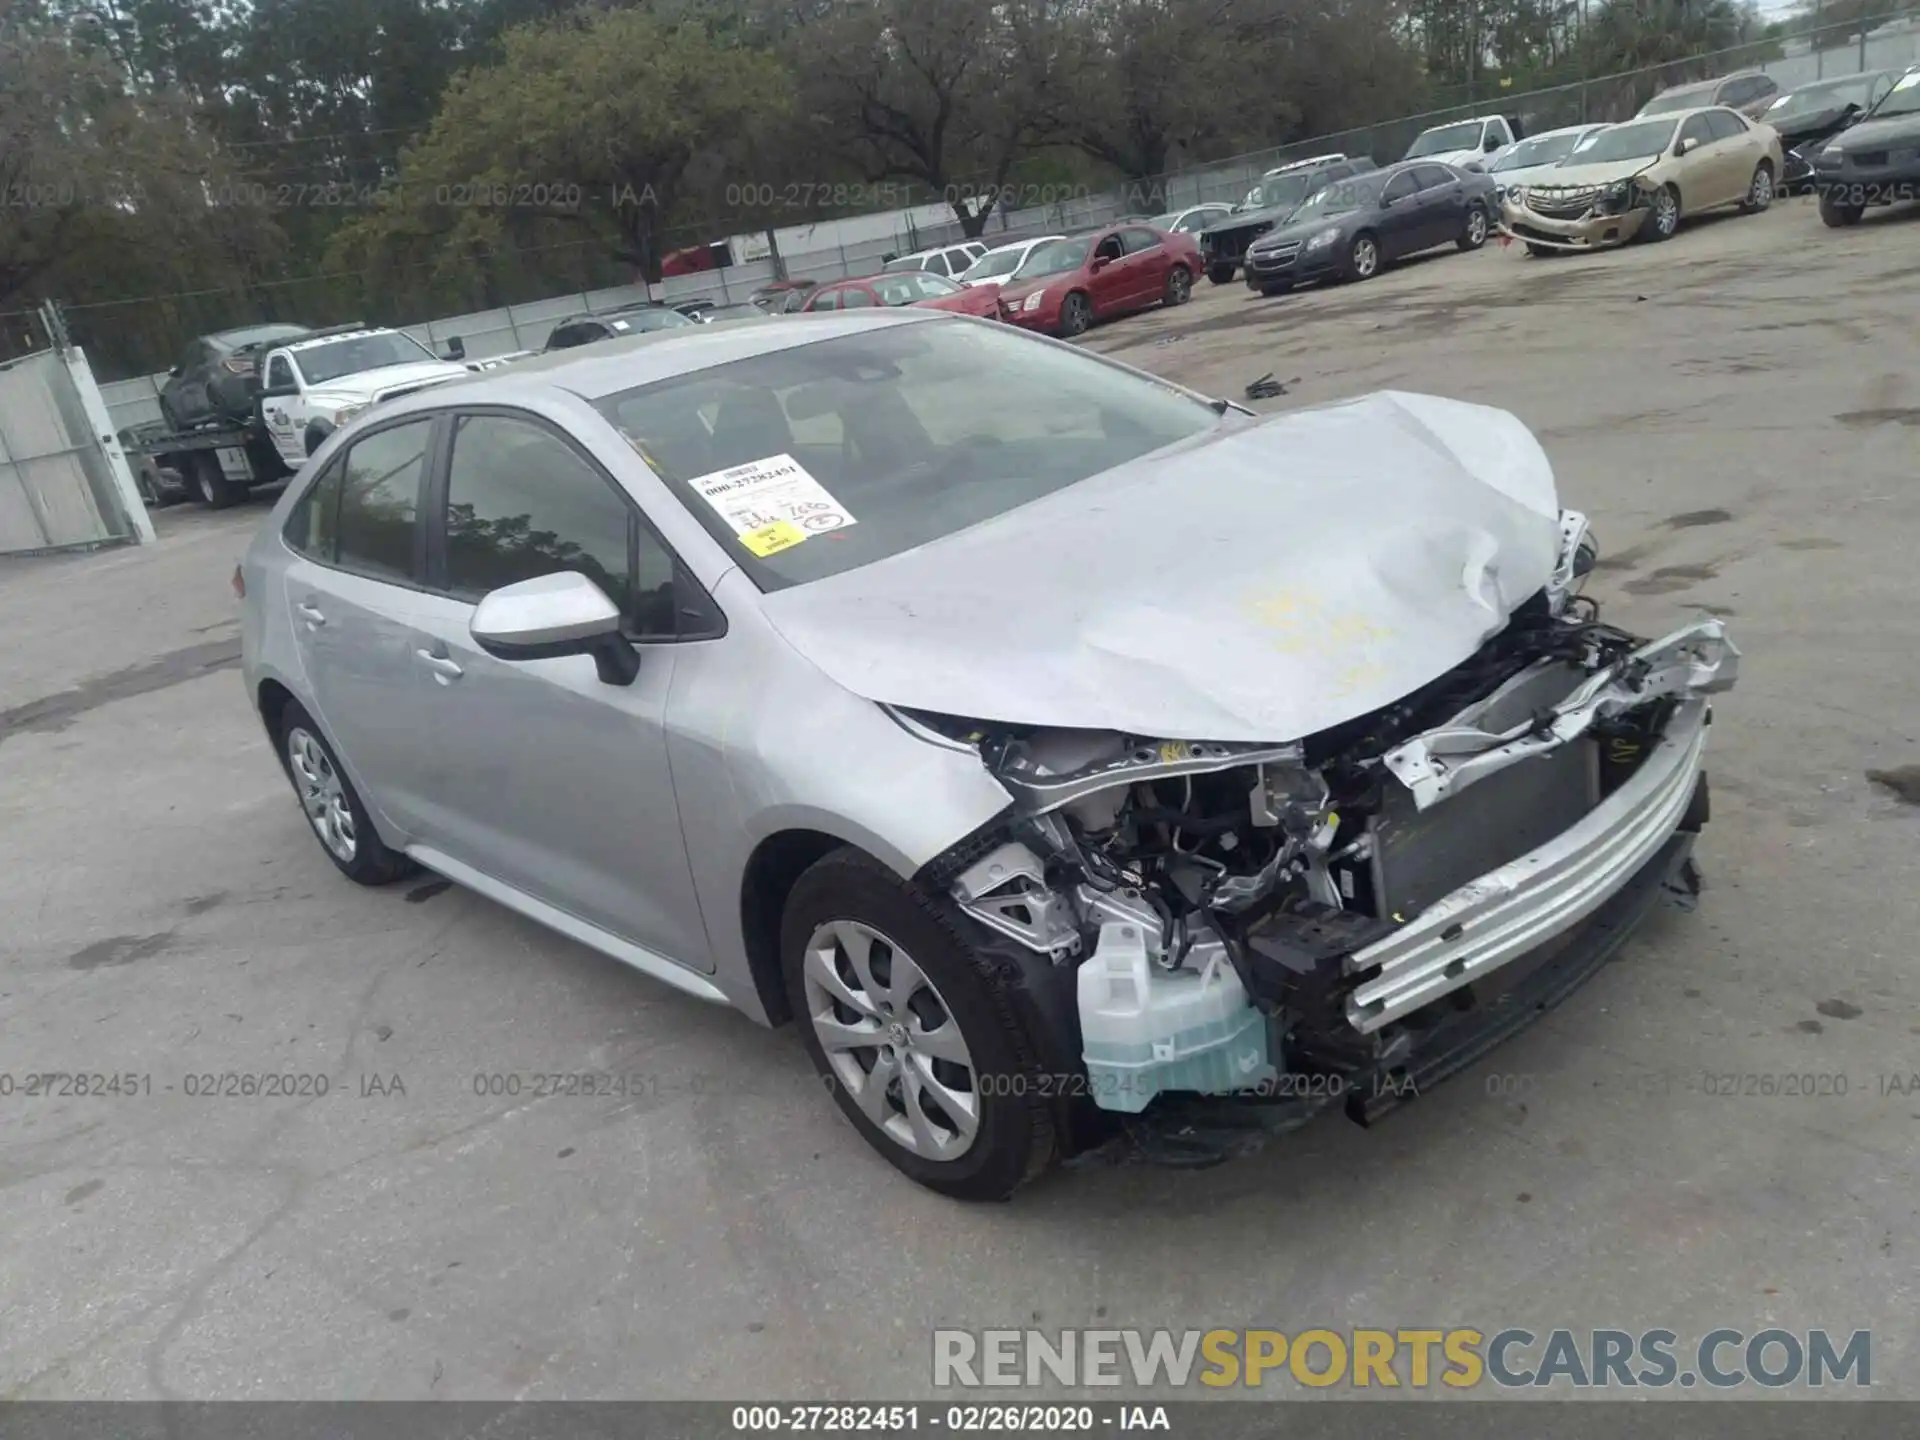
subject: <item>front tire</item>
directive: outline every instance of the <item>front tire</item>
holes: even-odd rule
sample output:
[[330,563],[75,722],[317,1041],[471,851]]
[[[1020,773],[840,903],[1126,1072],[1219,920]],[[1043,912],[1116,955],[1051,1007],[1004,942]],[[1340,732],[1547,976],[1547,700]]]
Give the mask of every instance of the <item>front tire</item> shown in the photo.
[[1829,192],[1821,194],[1819,205],[1820,219],[1828,228],[1846,228],[1858,224],[1865,212],[1865,204],[1836,201]]
[[1049,1167],[1058,1153],[1056,1130],[1037,1048],[1011,1003],[1006,976],[958,912],[851,848],[831,852],[802,874],[785,902],[780,955],[788,994],[809,1058],[844,1114],[865,1139],[902,1173],[939,1193],[966,1200],[1002,1199]]
[[1377,239],[1369,232],[1363,232],[1354,237],[1350,245],[1346,270],[1347,278],[1353,281],[1363,281],[1373,278],[1380,268],[1380,254]]
[[359,885],[380,886],[402,878],[418,868],[408,857],[389,848],[378,835],[361,800],[318,726],[297,702],[289,701],[281,717],[277,741],[282,764],[324,853],[342,873]]
[[1291,283],[1275,283],[1259,286],[1259,293],[1266,298],[1274,298],[1289,293],[1292,288]]
[[169,433],[177,433],[187,428],[175,412],[164,393],[158,397],[158,407],[161,413],[162,420]]
[[1091,301],[1084,293],[1075,291],[1068,294],[1062,302],[1059,324],[1059,333],[1062,338],[1073,338],[1085,333],[1092,321]]
[[1458,249],[1463,252],[1478,250],[1484,246],[1490,233],[1490,226],[1486,210],[1477,203],[1469,205],[1465,229],[1456,242]]
[[1639,232],[1647,243],[1657,243],[1670,239],[1678,230],[1681,218],[1681,207],[1678,192],[1670,184],[1656,191],[1652,199],[1652,210]]
[[312,421],[307,427],[304,437],[304,453],[310,458],[333,432],[335,426],[323,419]]
[[1762,161],[1755,168],[1746,198],[1739,207],[1742,213],[1749,214],[1760,213],[1771,206],[1775,192],[1771,162]]
[[1192,273],[1183,265],[1174,265],[1168,273],[1163,292],[1163,304],[1169,308],[1179,306],[1187,302],[1191,295]]
[[1219,285],[1225,285],[1231,283],[1235,277],[1236,271],[1236,266],[1228,263],[1215,263],[1210,265],[1207,270],[1207,277],[1212,284]]

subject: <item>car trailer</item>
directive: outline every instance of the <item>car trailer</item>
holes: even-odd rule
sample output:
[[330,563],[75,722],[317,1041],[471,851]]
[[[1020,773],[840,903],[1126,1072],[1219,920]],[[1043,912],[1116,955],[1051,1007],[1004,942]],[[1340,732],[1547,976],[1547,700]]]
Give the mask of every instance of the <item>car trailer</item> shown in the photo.
[[158,508],[192,497],[217,510],[238,503],[252,487],[281,480],[292,473],[268,438],[256,415],[254,420],[243,426],[214,427],[174,432],[157,421],[120,431],[120,440],[134,468],[138,488],[149,506]]

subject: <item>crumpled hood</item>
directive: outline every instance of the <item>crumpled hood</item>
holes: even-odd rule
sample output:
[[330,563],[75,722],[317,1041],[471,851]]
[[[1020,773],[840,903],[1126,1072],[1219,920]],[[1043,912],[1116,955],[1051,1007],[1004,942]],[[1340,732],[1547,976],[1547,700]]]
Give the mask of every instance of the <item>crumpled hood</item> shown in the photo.
[[392,390],[465,377],[472,373],[464,363],[445,361],[421,361],[402,365],[388,366],[323,382],[313,387],[311,395],[345,403],[363,403]]
[[1155,738],[1282,742],[1302,738],[1398,699],[1466,659],[1551,577],[1558,555],[1558,503],[1547,457],[1520,421],[1503,411],[1422,395],[1390,392],[1256,422],[1225,421],[1205,437],[1132,462],[946,538],[859,569],[766,595],[762,611],[789,643],[845,688],[873,700],[981,720],[1126,732]]
[[1575,190],[1602,186],[1628,179],[1656,164],[1661,157],[1656,155],[1577,165],[1560,163],[1530,183],[1533,188]]

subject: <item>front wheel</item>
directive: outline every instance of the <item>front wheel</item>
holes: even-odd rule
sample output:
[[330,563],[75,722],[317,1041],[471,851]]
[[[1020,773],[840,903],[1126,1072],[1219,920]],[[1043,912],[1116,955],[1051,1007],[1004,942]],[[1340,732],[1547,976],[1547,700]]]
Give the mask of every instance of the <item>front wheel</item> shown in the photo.
[[1072,338],[1083,334],[1091,325],[1092,313],[1090,300],[1083,292],[1071,292],[1062,302],[1059,324],[1059,334],[1064,338]]
[[1190,298],[1192,279],[1190,271],[1184,265],[1176,265],[1168,272],[1163,292],[1163,303],[1168,307],[1174,307],[1185,303]]
[[1457,248],[1463,252],[1478,250],[1484,246],[1489,236],[1489,223],[1486,211],[1479,204],[1472,204],[1469,208],[1464,231],[1457,239]]
[[1671,238],[1679,227],[1681,216],[1680,200],[1677,193],[1670,184],[1657,190],[1651,199],[1651,212],[1642,228],[1642,236],[1650,243],[1657,243]]
[[1369,233],[1364,232],[1354,238],[1350,245],[1347,268],[1348,279],[1363,281],[1371,278],[1377,273],[1380,263],[1380,255],[1377,240]]
[[1762,161],[1756,168],[1751,179],[1746,198],[1740,205],[1741,213],[1754,214],[1765,210],[1771,205],[1775,192],[1772,167],[1768,161]]
[[189,458],[192,468],[193,484],[196,495],[209,509],[223,509],[238,503],[246,495],[246,486],[235,484],[227,479],[214,452],[209,449],[193,453]]
[[855,850],[842,848],[819,860],[797,880],[784,907],[780,952],[788,996],[813,1066],[852,1125],[896,1168],[923,1185],[957,1199],[1003,1199],[1049,1166],[1058,1153],[1050,1100],[1034,1045],[1009,1002],[1007,983],[967,933],[965,917]]
[[1236,268],[1233,264],[1216,262],[1208,266],[1207,277],[1212,284],[1223,285],[1231,283],[1235,277]]
[[1823,224],[1830,228],[1845,228],[1858,224],[1865,212],[1866,205],[1835,200],[1830,192],[1822,194],[1819,205],[1820,216]]

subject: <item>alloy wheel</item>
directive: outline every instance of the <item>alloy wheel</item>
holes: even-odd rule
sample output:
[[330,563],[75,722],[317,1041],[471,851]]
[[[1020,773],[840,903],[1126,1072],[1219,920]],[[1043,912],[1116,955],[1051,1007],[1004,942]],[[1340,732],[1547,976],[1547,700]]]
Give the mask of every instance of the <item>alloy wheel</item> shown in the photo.
[[978,1135],[981,1111],[979,1077],[959,1023],[932,981],[900,946],[874,928],[854,920],[834,920],[817,927],[805,947],[803,969],[807,1015],[834,1076],[868,1120],[902,1148],[927,1160],[952,1161],[967,1153]]
[[1467,226],[1467,239],[1471,247],[1478,248],[1485,243],[1488,232],[1488,224],[1485,212],[1476,207],[1470,211]]
[[353,814],[343,783],[328,753],[316,738],[302,727],[293,727],[287,735],[287,755],[301,803],[321,843],[340,861],[351,864],[358,850]]
[[1352,253],[1352,263],[1355,276],[1361,279],[1370,278],[1378,268],[1378,252],[1376,244],[1370,237],[1363,236],[1354,242]]
[[1653,219],[1656,229],[1662,237],[1671,236],[1677,229],[1679,214],[1677,202],[1671,191],[1663,189],[1656,195]]
[[1757,210],[1765,209],[1770,205],[1774,192],[1773,182],[1771,172],[1764,165],[1756,168],[1750,189],[1749,202],[1752,209]]

